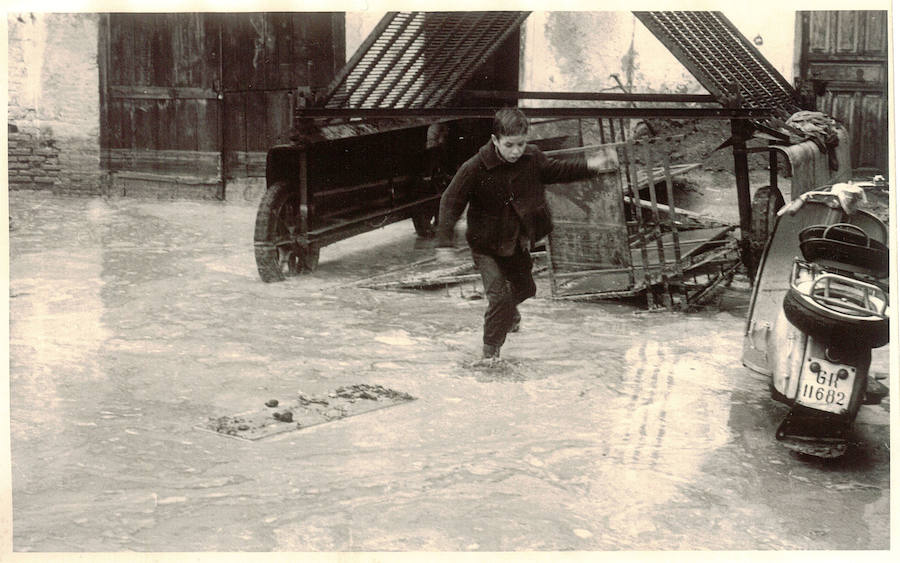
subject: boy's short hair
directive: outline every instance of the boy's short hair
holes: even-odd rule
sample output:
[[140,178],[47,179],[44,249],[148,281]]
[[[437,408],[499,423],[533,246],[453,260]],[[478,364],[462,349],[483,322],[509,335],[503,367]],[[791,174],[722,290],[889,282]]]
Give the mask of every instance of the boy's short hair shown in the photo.
[[493,134],[498,138],[505,136],[514,136],[527,134],[529,127],[529,122],[527,117],[520,109],[513,107],[505,107],[496,112],[493,123]]

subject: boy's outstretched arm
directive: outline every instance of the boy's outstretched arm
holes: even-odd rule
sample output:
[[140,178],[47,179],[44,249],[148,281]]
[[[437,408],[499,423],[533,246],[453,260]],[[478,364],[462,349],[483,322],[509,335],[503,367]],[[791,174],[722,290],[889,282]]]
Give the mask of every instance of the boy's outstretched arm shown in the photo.
[[471,167],[465,163],[458,171],[444,192],[440,201],[436,239],[436,256],[439,262],[446,262],[455,260],[454,243],[454,229],[468,203],[472,172]]

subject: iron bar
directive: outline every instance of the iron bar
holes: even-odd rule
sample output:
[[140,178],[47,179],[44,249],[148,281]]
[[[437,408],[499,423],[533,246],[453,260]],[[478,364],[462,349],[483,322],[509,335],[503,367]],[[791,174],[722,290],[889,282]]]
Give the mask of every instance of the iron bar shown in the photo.
[[[617,149],[617,158],[621,148],[622,164],[619,174],[620,186],[624,202],[625,196],[631,188],[631,184],[632,180],[630,167],[629,154],[624,142]],[[630,230],[626,228],[626,241],[629,246],[629,259],[628,264],[631,270],[629,274],[631,286],[637,285],[637,276],[633,258],[631,255],[631,241]],[[634,217],[635,231],[638,238],[642,237],[642,225],[640,217]],[[612,141],[615,142],[615,129],[613,119],[608,119]],[[636,215],[642,211],[636,206],[632,206],[632,215]],[[623,204],[623,215],[625,210]]]
[[308,236],[309,232],[309,196],[308,170],[307,151],[301,151],[298,156],[298,163],[300,206],[300,235],[304,237]]
[[655,185],[653,181],[653,176],[651,158],[651,152],[649,143],[641,143],[643,150],[645,173],[648,180],[648,189],[652,208],[654,237],[656,237],[656,242],[658,258],[661,266],[661,279],[664,293],[663,294],[665,303],[667,308],[671,308],[672,304],[672,299],[665,267],[666,262],[666,258],[662,240],[661,221],[659,210],[657,206],[657,201]]
[[[649,260],[646,245],[640,244],[640,254],[644,276],[644,283],[647,288],[647,302],[650,309],[655,308],[655,300],[651,289],[651,280],[649,272]],[[627,144],[623,147],[623,151],[626,161],[626,170],[628,170],[628,183],[630,184],[635,200],[640,199],[636,175],[636,170],[627,165],[632,159],[629,153],[632,146]],[[643,221],[641,209],[635,206],[635,215],[638,222],[639,233],[643,231]]]
[[778,152],[769,148],[775,143],[769,142],[769,146],[765,148],[769,151],[769,178],[770,186],[774,189],[778,189],[778,157],[777,159]]
[[401,73],[405,81],[405,85],[398,91],[390,95],[391,105],[401,105],[408,104],[410,100],[404,101],[408,93],[413,86],[419,83],[419,78],[425,74],[427,67],[426,62],[430,57],[430,53],[435,50],[441,51],[446,49],[446,44],[451,34],[445,34],[438,43],[431,38],[429,43],[428,32],[430,31],[427,16],[422,28],[426,33],[426,42],[420,51],[415,55],[417,60],[414,74],[408,76],[406,72]]
[[336,93],[347,80],[352,71],[356,68],[370,48],[375,44],[377,40],[388,27],[395,17],[397,17],[398,12],[388,12],[379,22],[374,29],[364,41],[354,54],[351,59],[339,72],[337,76],[333,79],[328,88],[328,92]]
[[667,214],[670,230],[672,234],[673,240],[675,264],[676,274],[680,285],[683,301],[686,303],[688,299],[687,291],[684,286],[684,274],[682,266],[682,260],[680,242],[680,237],[677,225],[678,224],[677,209],[674,204],[674,190],[671,173],[670,160],[668,145],[663,152],[663,165],[666,187],[667,200],[669,205],[669,211]]
[[[372,80],[370,86],[362,95],[362,99],[368,99],[371,94],[377,97],[370,104],[376,108],[393,90],[396,85],[406,74],[409,69],[416,61],[416,57],[411,55],[410,50],[399,48],[397,44],[392,44],[378,65],[388,64],[394,75],[390,82],[383,80]],[[424,30],[424,25],[414,27],[411,35],[402,43],[410,45],[414,45]],[[384,60],[392,49],[393,53],[389,61]],[[404,27],[400,35],[406,34],[408,28]],[[400,62],[405,56],[407,60],[401,67]],[[400,70],[395,70],[396,66]],[[380,93],[375,91],[380,89]]]
[[[583,118],[610,117],[629,118],[696,119],[756,119],[770,117],[774,110],[757,108],[664,108],[656,107],[634,108],[526,108],[519,108],[529,117]],[[352,119],[431,117],[456,118],[493,118],[498,108],[494,107],[440,108],[332,108],[312,107],[298,109],[296,118],[339,118]]]
[[[442,67],[441,72],[447,72],[448,77],[460,74],[462,70],[469,67],[479,68],[486,61],[487,57],[478,59],[479,48],[484,42],[492,37],[495,30],[492,26],[484,25],[476,28],[477,32],[466,33],[466,40],[462,47],[456,51],[452,66],[446,71]],[[451,97],[456,94],[463,84],[457,81],[448,88],[442,83],[435,82],[426,87],[428,105],[435,106],[440,106],[447,97]],[[496,44],[499,45],[500,39]]]
[[560,92],[538,91],[508,91],[486,90],[465,90],[460,93],[464,100],[467,96],[485,98],[512,99],[510,98],[525,99],[558,100],[593,101],[642,102],[702,103],[718,103],[718,99],[714,96],[709,94],[669,94],[647,93],[610,93],[588,92]]
[[735,140],[732,147],[739,213],[741,234],[740,241],[740,250],[749,268],[751,256],[750,247],[750,238],[752,227],[752,213],[750,189],[749,168],[745,139],[746,123],[738,120],[731,120],[731,126],[732,136]]

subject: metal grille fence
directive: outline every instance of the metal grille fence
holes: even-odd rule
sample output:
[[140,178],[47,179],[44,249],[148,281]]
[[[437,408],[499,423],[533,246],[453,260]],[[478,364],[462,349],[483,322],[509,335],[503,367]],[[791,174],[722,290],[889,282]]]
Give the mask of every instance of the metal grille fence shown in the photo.
[[705,11],[659,11],[655,12],[633,12],[636,16],[698,80],[710,93],[724,99],[729,93],[729,85],[735,83],[739,86],[743,107],[758,108],[780,108],[792,113],[797,110],[796,94],[793,88],[780,74],[734,26],[722,13]]
[[505,12],[393,12],[386,14],[332,84],[325,98],[324,107],[338,109],[396,108],[425,108],[446,106],[478,69],[507,37],[523,23],[530,12],[509,11]]

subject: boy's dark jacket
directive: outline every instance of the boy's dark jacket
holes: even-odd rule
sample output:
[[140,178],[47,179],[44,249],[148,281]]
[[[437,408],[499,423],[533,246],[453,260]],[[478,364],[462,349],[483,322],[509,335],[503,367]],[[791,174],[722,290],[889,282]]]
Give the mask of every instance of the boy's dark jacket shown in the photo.
[[544,191],[545,184],[574,181],[588,177],[591,173],[583,157],[567,160],[549,158],[534,145],[527,145],[524,154],[514,163],[505,162],[489,140],[474,156],[462,164],[441,198],[436,247],[453,246],[453,229],[468,203],[466,239],[472,249],[484,254],[507,254],[515,245],[517,238],[524,237],[532,241],[540,240],[553,229]]

